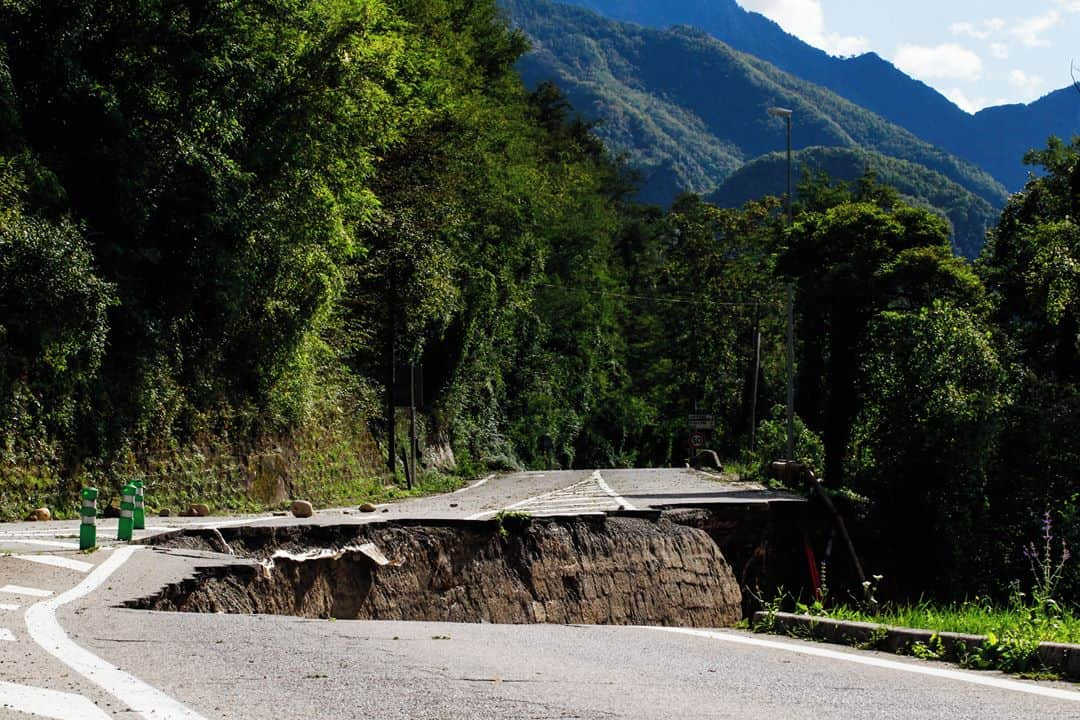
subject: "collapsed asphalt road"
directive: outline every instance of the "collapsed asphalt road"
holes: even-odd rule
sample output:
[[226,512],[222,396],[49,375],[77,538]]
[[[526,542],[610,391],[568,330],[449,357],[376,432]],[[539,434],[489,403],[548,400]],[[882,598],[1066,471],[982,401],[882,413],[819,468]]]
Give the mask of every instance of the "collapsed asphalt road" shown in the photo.
[[[745,633],[653,628],[303,619],[285,616],[151,612],[121,607],[134,599],[150,597],[200,566],[222,562],[221,554],[199,549],[118,548],[85,555],[52,543],[70,543],[75,526],[0,526],[0,547],[14,554],[0,558],[0,624],[11,638],[0,642],[0,709],[0,716],[84,718],[118,717],[191,718],[337,717],[419,718],[586,717],[889,718],[1078,717],[1080,693],[1067,685],[1009,680],[995,674],[960,671],[919,661],[751,636]],[[754,502],[789,502],[751,488],[721,484],[687,471],[591,472],[523,474],[494,479],[464,492],[395,505],[376,519],[487,516],[512,505],[536,515],[565,515],[727,501],[740,512],[751,512]],[[373,516],[329,511],[316,518],[321,525],[371,523]],[[233,527],[300,524],[291,518],[263,518],[231,520]],[[208,525],[196,520],[168,525]]]

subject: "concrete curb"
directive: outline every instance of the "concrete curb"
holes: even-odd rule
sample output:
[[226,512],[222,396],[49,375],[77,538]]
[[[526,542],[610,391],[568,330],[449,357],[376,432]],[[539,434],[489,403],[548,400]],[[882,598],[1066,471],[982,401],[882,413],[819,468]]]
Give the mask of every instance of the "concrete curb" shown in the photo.
[[[912,646],[919,642],[929,646],[935,635],[945,652],[945,659],[956,661],[978,650],[987,640],[985,636],[907,628],[787,613],[755,612],[753,618],[754,626],[773,626],[774,632],[832,643],[876,649],[901,654],[910,654]],[[1038,645],[1037,657],[1044,667],[1070,679],[1080,680],[1080,645],[1045,642]]]

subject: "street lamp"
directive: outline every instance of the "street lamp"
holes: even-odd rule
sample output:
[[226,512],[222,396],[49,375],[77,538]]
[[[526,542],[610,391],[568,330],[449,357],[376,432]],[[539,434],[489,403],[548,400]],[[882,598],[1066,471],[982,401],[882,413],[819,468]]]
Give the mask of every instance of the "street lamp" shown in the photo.
[[[787,418],[786,460],[794,461],[794,431],[793,414],[794,391],[793,376],[794,354],[793,329],[793,285],[789,282],[787,286]],[[785,198],[785,207],[788,225],[792,220],[791,202],[792,194],[792,164],[791,131],[793,110],[787,108],[775,107],[770,107],[767,112],[772,116],[784,118],[786,122],[787,138],[787,192]]]

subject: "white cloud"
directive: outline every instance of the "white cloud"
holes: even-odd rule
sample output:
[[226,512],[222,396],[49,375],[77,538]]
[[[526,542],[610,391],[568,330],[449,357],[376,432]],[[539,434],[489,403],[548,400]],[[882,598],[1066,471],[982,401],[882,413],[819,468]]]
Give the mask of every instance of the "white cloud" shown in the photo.
[[1005,27],[1005,20],[995,17],[983,21],[979,26],[971,22],[959,22],[953,23],[950,27],[951,33],[955,36],[963,36],[983,40],[1000,31]]
[[1064,10],[1069,13],[1080,13],[1080,0],[1056,0],[1056,3]]
[[1044,78],[1040,76],[1026,73],[1022,70],[1018,69],[1013,69],[1008,76],[1008,80],[1010,85],[1020,91],[1021,96],[1025,102],[1036,99],[1042,95],[1046,87]]
[[950,27],[951,34],[958,36],[963,35],[978,39],[985,39],[989,33],[978,30],[974,24],[969,22],[955,22]]
[[982,60],[976,53],[955,43],[947,43],[931,47],[910,45],[901,45],[896,51],[893,61],[898,68],[909,75],[921,79],[939,79],[944,78],[974,81],[981,77],[983,68]]
[[1028,18],[1021,20],[1010,29],[1010,33],[1019,39],[1024,46],[1031,48],[1048,46],[1049,42],[1041,35],[1056,26],[1062,19],[1061,13],[1052,9],[1045,14]]
[[959,88],[954,87],[945,93],[945,96],[964,111],[973,114],[987,105],[985,98],[981,97],[975,98],[970,98]]
[[870,49],[870,43],[864,36],[841,36],[836,33],[831,33],[824,39],[824,43],[820,47],[832,55],[843,56],[849,56],[862,54],[866,52]]
[[836,55],[849,55],[862,53],[869,49],[869,41],[861,36],[842,36],[836,33],[826,33],[824,13],[820,0],[738,0],[739,4],[748,10],[758,12],[775,21],[787,32],[814,46]]
[[990,48],[991,54],[998,59],[1008,59],[1010,52],[1008,45],[1004,43],[991,43]]

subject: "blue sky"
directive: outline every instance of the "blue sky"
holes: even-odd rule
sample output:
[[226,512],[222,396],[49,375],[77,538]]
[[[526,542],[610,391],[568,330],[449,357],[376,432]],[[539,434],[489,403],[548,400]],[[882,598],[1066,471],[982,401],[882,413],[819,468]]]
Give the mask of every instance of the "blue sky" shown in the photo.
[[993,105],[1033,101],[1051,91],[1071,84],[1070,65],[1075,61],[1080,80],[1080,0],[1030,0],[1023,2],[996,0],[906,0],[898,4],[876,0],[736,0],[744,7],[764,14],[801,39],[835,55],[851,55],[873,50],[908,74],[933,87],[969,112]]

